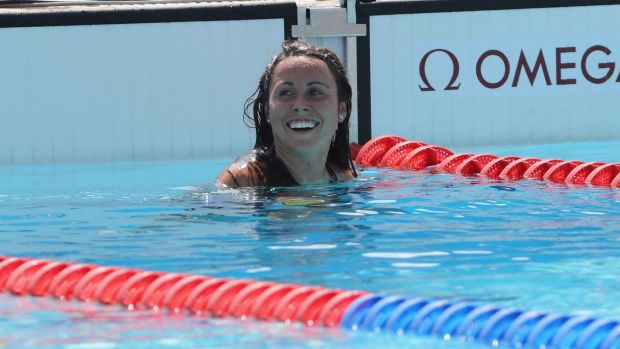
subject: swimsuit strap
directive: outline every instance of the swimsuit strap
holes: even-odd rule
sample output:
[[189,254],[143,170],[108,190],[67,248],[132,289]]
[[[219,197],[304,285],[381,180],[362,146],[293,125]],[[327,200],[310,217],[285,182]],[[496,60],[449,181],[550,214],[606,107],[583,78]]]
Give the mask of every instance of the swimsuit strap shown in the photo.
[[330,177],[330,182],[337,182],[338,180],[338,178],[336,173],[330,166],[326,164],[326,169]]
[[234,183],[236,188],[240,187],[240,186],[234,174],[228,169],[225,171],[229,174],[232,179]]

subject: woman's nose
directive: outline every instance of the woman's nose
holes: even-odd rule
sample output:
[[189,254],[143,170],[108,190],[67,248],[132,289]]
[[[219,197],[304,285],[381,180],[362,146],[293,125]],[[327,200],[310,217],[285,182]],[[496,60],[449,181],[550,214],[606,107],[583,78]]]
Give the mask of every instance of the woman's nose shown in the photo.
[[295,103],[293,107],[294,110],[298,112],[301,111],[305,111],[309,110],[309,106],[305,97],[303,96],[298,96],[295,101]]

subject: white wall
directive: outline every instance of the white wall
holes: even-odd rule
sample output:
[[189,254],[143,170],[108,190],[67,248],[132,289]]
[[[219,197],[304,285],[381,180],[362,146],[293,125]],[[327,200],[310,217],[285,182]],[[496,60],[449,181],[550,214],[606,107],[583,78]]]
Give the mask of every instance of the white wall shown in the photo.
[[231,158],[247,151],[254,143],[253,131],[245,126],[242,119],[244,101],[256,88],[259,76],[273,54],[279,51],[283,38],[283,19],[263,20],[186,22],[139,24],[7,28],[0,29],[0,165],[15,164],[218,158]]
[[[544,143],[579,140],[620,140],[620,82],[615,82],[620,72],[620,6],[603,6],[415,14],[370,17],[372,135],[397,134],[408,138],[449,146]],[[476,63],[481,54],[490,49],[500,50],[507,55],[511,66],[508,82],[500,88],[490,89],[483,86],[476,77]],[[452,74],[452,64],[447,55],[434,53],[427,62],[428,79],[437,91],[423,93],[418,86],[422,84],[419,71],[419,64],[424,54],[435,48],[443,48],[455,54],[460,62],[459,91],[443,91]],[[522,48],[532,67],[539,51],[543,50],[552,84],[546,85],[541,70],[532,87],[522,72],[518,86],[511,87],[519,55]],[[592,45],[604,45],[612,51],[609,57],[600,52],[593,53],[588,60],[588,69],[592,75],[602,76],[606,70],[598,68],[598,63],[615,62],[615,71],[611,78],[603,84],[594,84],[585,80],[580,68],[582,54]],[[576,52],[561,54],[562,62],[576,62],[576,69],[563,69],[562,78],[576,78],[576,84],[556,85],[556,47],[575,47]],[[504,71],[498,57],[490,57],[481,66],[487,80],[494,82],[499,81]]]

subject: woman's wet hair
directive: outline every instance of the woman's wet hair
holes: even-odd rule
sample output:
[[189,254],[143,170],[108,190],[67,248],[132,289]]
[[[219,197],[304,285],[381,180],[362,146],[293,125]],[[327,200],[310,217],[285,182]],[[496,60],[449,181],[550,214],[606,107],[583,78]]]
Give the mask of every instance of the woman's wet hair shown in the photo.
[[349,143],[349,122],[352,105],[352,89],[348,80],[345,68],[335,53],[326,48],[315,46],[307,42],[299,40],[286,40],[282,46],[282,50],[266,67],[260,78],[258,88],[247,100],[244,107],[244,117],[249,127],[255,128],[256,138],[254,149],[258,157],[267,160],[273,160],[275,153],[274,139],[270,124],[267,121],[267,109],[269,102],[269,93],[274,71],[277,65],[285,59],[291,57],[307,57],[319,59],[325,63],[334,77],[337,85],[337,95],[339,103],[344,103],[346,110],[346,117],[343,122],[339,122],[335,139],[329,150],[327,161],[345,170],[350,169],[356,177],[356,172],[350,156]]

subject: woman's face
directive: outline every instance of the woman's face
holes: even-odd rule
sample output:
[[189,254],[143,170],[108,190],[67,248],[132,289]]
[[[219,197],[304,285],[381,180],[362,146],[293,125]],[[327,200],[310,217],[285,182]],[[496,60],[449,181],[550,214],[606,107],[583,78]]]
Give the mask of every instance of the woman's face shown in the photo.
[[316,58],[295,56],[286,58],[277,64],[272,74],[272,81],[269,92],[269,100],[267,113],[277,151],[298,154],[306,154],[323,150],[329,150],[331,140],[335,133],[339,122],[342,122],[346,114],[345,103],[338,103],[338,93],[336,81],[325,62]]

